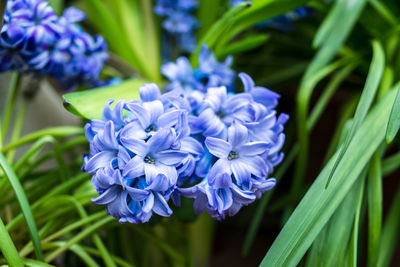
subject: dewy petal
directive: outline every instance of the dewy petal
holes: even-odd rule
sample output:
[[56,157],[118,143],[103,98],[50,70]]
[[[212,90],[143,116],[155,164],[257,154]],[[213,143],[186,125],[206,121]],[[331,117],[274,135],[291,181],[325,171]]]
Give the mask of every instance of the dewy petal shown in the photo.
[[144,83],[140,88],[139,86],[139,91],[140,97],[142,101],[147,102],[157,100],[161,97],[161,93],[159,87],[154,83]]
[[232,149],[232,148],[231,144],[221,139],[216,138],[212,137],[207,137],[205,141],[205,144],[210,153],[219,158],[221,158],[226,159]]
[[161,194],[157,192],[157,193],[154,194],[155,199],[153,208],[153,212],[161,216],[167,217],[171,215],[172,213],[172,211],[168,205],[167,201],[164,198]]
[[248,136],[248,131],[246,127],[240,123],[236,121],[234,121],[230,127],[228,129],[228,140],[231,145],[234,148],[232,149],[236,149],[236,147],[247,142]]
[[139,156],[144,157],[146,156],[149,150],[148,144],[143,140],[132,138],[130,138],[125,135],[124,136],[120,136],[120,140],[121,144],[132,152]]
[[258,141],[254,142],[250,142],[243,145],[242,145],[236,149],[239,154],[239,155],[248,156],[255,156],[259,155],[263,153],[269,148],[270,148],[270,144],[266,142]]
[[96,204],[107,204],[113,201],[117,198],[119,189],[118,190],[118,186],[112,186],[104,192],[98,197],[91,200]]
[[250,182],[251,174],[246,165],[241,162],[240,159],[236,159],[231,161],[231,168],[236,181],[239,186],[244,186],[244,187],[249,189],[250,185]]
[[189,154],[186,153],[181,151],[171,150],[166,150],[168,151],[163,151],[158,153],[155,155],[155,159],[166,165],[176,165],[182,162],[184,158]]
[[127,178],[136,178],[141,176],[144,175],[144,164],[143,157],[138,156],[134,156],[131,160],[129,160],[123,170],[123,176]]

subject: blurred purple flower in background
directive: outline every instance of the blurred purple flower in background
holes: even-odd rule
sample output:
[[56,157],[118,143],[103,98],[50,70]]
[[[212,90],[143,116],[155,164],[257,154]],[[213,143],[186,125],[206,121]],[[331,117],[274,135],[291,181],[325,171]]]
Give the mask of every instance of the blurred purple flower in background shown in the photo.
[[58,80],[64,89],[73,89],[82,84],[93,86],[98,82],[100,73],[108,56],[106,52],[107,46],[102,36],[93,37],[86,33],[75,23],[84,19],[84,13],[73,7],[66,9],[61,17],[57,16],[46,0],[8,0],[0,36],[0,71],[32,72],[38,75],[49,75]]
[[[164,38],[166,43],[170,42],[169,37],[172,37],[178,46],[181,51],[185,52],[192,52],[196,45],[196,39],[194,31],[198,26],[198,22],[194,15],[192,14],[193,10],[197,8],[198,4],[198,0],[157,0],[154,7],[154,11],[158,16],[165,17],[162,26],[167,34]],[[171,55],[167,55],[166,58],[167,58]]]

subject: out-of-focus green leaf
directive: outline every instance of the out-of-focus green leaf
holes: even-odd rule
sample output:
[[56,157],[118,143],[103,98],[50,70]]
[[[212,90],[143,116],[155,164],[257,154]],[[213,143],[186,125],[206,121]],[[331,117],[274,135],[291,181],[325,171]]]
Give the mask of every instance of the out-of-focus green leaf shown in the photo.
[[334,163],[338,155],[338,151],[325,167],[317,178],[291,216],[267,253],[260,266],[295,266],[301,259],[313,241],[340,204],[352,186],[368,163],[373,154],[384,139],[386,131],[382,131],[386,126],[394,96],[398,90],[393,90],[384,97],[371,111],[353,138],[348,149],[340,162],[331,184],[326,190],[325,186]]
[[218,58],[219,57],[225,57],[228,55],[232,55],[249,50],[253,49],[261,45],[267,41],[269,37],[267,34],[259,34],[255,35],[250,36],[237,41],[223,48],[218,48],[215,52]]
[[244,2],[232,8],[227,12],[217,21],[213,25],[207,32],[199,41],[195,51],[192,55],[191,58],[192,65],[197,66],[197,57],[200,51],[203,44],[205,44],[209,47],[212,48],[217,41],[222,35],[226,34],[226,30],[231,24],[238,15],[250,6],[249,2]]
[[386,135],[386,141],[387,143],[391,143],[397,134],[398,131],[400,127],[400,94],[399,92],[396,96],[395,101],[393,105],[391,113],[388,124]]
[[392,202],[389,212],[385,221],[381,237],[377,266],[380,267],[385,267],[389,265],[397,244],[399,240],[400,234],[400,185],[397,190],[396,196]]
[[259,23],[285,13],[305,4],[308,1],[304,0],[253,0],[252,5],[249,9],[245,11],[236,18],[229,32],[224,32],[224,35],[218,41],[219,45],[223,46],[229,43],[233,38],[243,31]]
[[74,114],[83,118],[90,119],[101,119],[104,106],[107,100],[112,99],[116,101],[124,99],[128,101],[139,98],[138,88],[146,81],[138,79],[133,79],[124,82],[118,85],[103,87],[95,89],[65,94],[63,97],[64,103],[64,107],[69,111]]
[[5,227],[3,222],[0,217],[0,249],[3,255],[7,261],[11,266],[22,267],[23,265],[20,258],[18,254],[18,252],[12,240]]
[[352,127],[349,134],[347,135],[336,162],[335,163],[331,173],[328,178],[327,185],[328,186],[337,167],[344,154],[348,148],[351,141],[366,116],[369,109],[375,97],[379,84],[381,80],[385,65],[385,56],[384,51],[381,45],[378,41],[373,41],[372,45],[373,47],[373,56],[369,71],[365,85],[354,116]]
[[201,26],[198,30],[198,38],[202,38],[204,34],[205,34],[218,18],[219,12],[222,5],[223,7],[224,1],[220,0],[200,0],[199,2],[199,6],[197,12],[197,16]]

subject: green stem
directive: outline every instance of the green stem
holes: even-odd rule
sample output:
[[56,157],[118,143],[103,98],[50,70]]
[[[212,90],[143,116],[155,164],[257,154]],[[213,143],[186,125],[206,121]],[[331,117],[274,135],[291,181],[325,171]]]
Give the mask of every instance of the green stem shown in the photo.
[[6,229],[4,224],[2,220],[0,218],[0,249],[2,252],[9,265],[14,267],[22,267],[24,266],[19,256],[16,248],[13,243],[11,238]]
[[4,111],[3,116],[4,116],[2,124],[2,133],[1,140],[5,140],[6,137],[8,132],[8,128],[10,123],[13,111],[17,96],[17,92],[20,82],[21,77],[19,73],[15,71],[12,75],[9,86],[6,101],[4,107]]
[[[16,142],[20,136],[23,125],[24,120],[25,118],[27,106],[28,104],[27,99],[24,98],[22,102],[20,107],[19,107],[16,119],[14,123],[14,128],[11,136],[10,143]],[[7,154],[7,159],[10,164],[14,163],[13,162],[16,150],[12,148]]]

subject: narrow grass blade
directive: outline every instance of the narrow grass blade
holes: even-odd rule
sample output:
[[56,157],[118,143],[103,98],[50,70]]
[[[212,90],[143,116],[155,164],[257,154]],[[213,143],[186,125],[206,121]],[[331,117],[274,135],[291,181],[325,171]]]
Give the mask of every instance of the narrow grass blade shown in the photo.
[[0,218],[0,249],[7,262],[10,266],[22,267],[24,266],[20,258],[17,250],[14,245],[12,240],[6,229],[4,224],[2,220]]
[[391,143],[394,139],[400,127],[400,94],[399,92],[396,96],[391,113],[388,124],[386,135],[386,141],[387,143]]
[[72,238],[67,241],[66,244],[54,251],[46,257],[45,262],[50,262],[60,255],[62,253],[73,246],[79,242],[84,238],[90,235],[95,232],[102,227],[107,224],[114,220],[114,218],[110,216],[109,216],[105,218],[101,220],[100,220],[79,233]]
[[25,218],[30,234],[34,247],[36,256],[39,260],[43,260],[43,255],[40,244],[40,240],[34,219],[32,213],[28,200],[22,187],[16,175],[11,167],[7,162],[6,159],[2,153],[0,153],[0,165],[9,181],[12,187],[16,197],[18,201]]
[[385,65],[385,55],[382,46],[379,42],[375,40],[372,44],[373,48],[373,56],[369,71],[365,85],[360,99],[354,116],[352,127],[350,132],[347,136],[338,156],[337,160],[334,165],[330,174],[327,182],[326,187],[328,186],[336,169],[344,154],[347,150],[356,132],[359,128],[367,114],[370,107],[375,97],[383,72]]
[[380,153],[379,149],[375,153],[371,160],[369,172],[368,177],[367,189],[368,195],[368,215],[369,219],[368,230],[368,266],[372,267],[376,265],[379,249],[381,231],[382,219],[382,210],[383,202],[381,161],[380,157]]
[[34,132],[28,134],[19,138],[18,140],[13,143],[9,144],[1,149],[1,152],[6,152],[14,148],[34,141],[43,137],[43,136],[64,137],[74,135],[81,134],[85,133],[82,127],[67,126],[60,126],[58,127],[54,127],[48,128]]
[[359,225],[360,223],[361,209],[363,200],[364,190],[364,184],[363,184],[359,195],[356,204],[356,213],[354,221],[353,229],[351,237],[349,244],[348,255],[348,261],[349,259],[348,266],[351,267],[357,267],[358,244]]
[[397,192],[393,201],[392,202],[389,212],[385,221],[381,237],[377,266],[380,267],[384,267],[389,266],[392,257],[395,250],[397,242],[398,243],[400,235],[400,187],[399,185]]
[[326,183],[335,161],[338,156],[337,152],[322,171],[294,211],[282,230],[267,253],[260,266],[295,266],[301,259],[313,241],[335,211],[363,170],[367,165],[372,155],[384,139],[385,135],[385,127],[390,114],[390,106],[392,105],[394,96],[398,91],[393,90],[384,97],[371,111],[356,133],[336,171],[330,187],[325,189]]

